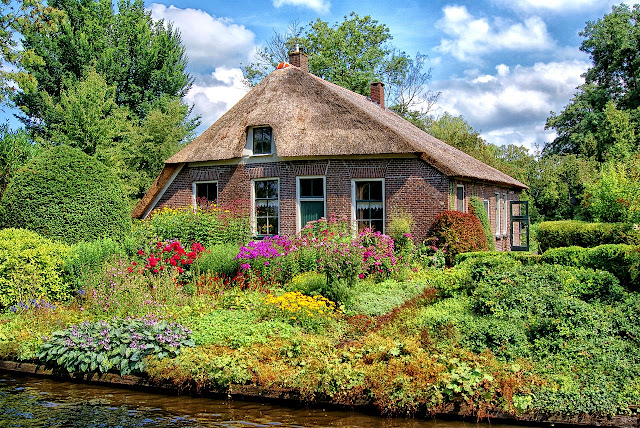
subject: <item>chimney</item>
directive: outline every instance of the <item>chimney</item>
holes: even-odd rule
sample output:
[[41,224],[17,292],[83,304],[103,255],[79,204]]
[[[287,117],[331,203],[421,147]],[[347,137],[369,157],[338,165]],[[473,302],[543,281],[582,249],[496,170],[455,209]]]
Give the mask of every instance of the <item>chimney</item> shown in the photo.
[[296,43],[294,46],[294,51],[289,54],[289,63],[294,66],[298,67],[307,73],[309,71],[308,62],[308,56],[304,53],[302,48]]
[[380,105],[383,109],[385,108],[384,91],[384,84],[381,82],[373,82],[370,86],[371,97],[370,97],[372,101]]

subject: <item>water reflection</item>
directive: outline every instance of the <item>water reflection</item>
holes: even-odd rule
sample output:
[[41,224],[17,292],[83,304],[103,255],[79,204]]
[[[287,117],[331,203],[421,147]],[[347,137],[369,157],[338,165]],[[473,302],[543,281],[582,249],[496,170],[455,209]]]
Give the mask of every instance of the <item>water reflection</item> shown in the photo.
[[[357,412],[287,407],[264,403],[233,400],[219,400],[199,397],[177,396],[92,385],[79,384],[59,381],[52,379],[26,376],[0,372],[0,427],[7,427],[180,427],[341,427],[426,428],[471,428],[479,425],[469,423],[427,420],[382,418]],[[510,428],[506,425],[496,425],[491,427]]]

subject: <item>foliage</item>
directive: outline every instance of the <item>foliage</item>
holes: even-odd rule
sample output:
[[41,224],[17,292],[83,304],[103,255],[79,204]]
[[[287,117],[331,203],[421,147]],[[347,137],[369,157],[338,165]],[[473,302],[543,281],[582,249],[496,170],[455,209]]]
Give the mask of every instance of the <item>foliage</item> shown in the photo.
[[11,305],[22,302],[23,305],[34,299],[46,299],[50,301],[59,301],[67,299],[71,293],[68,284],[63,281],[62,274],[62,266],[70,248],[64,244],[54,242],[31,231],[11,228],[0,230],[0,306],[5,308]]
[[194,342],[197,346],[219,345],[234,348],[240,348],[259,343],[267,344],[276,338],[288,338],[293,334],[294,328],[290,322],[275,320],[261,320],[258,311],[250,310],[219,309],[202,316],[186,319],[184,324],[191,328]]
[[64,262],[63,268],[65,281],[72,285],[74,289],[79,289],[86,288],[89,280],[90,281],[102,272],[104,267],[104,263],[111,259],[116,255],[124,255],[124,250],[121,244],[109,237],[105,237],[92,241],[81,241],[71,246],[70,251]]
[[3,227],[26,228],[52,238],[63,240],[70,244],[84,240],[92,240],[100,237],[109,236],[116,239],[124,237],[130,228],[130,218],[128,208],[118,181],[104,165],[76,149],[66,146],[58,146],[43,152],[28,163],[15,174],[0,203],[0,209],[3,213]]
[[361,17],[352,12],[341,21],[331,26],[326,22],[319,19],[310,23],[305,27],[300,27],[297,22],[292,22],[284,34],[275,33],[262,50],[257,50],[254,56],[255,62],[243,68],[244,77],[249,85],[254,86],[276,67],[278,63],[288,62],[288,53],[293,51],[295,43],[301,45],[309,58],[309,71],[315,75],[360,94],[370,96],[370,82],[382,81],[386,83],[386,104],[403,117],[419,116],[425,118],[441,94],[425,89],[431,78],[431,69],[424,69],[428,57],[418,52],[414,59],[392,46],[389,28],[368,16]]
[[572,100],[560,114],[552,113],[547,122],[546,127],[556,129],[557,138],[544,148],[546,153],[573,153],[593,158],[600,162],[607,160],[625,161],[628,155],[637,152],[640,140],[635,136],[638,125],[638,107],[640,107],[640,92],[638,67],[633,66],[639,61],[639,39],[637,35],[639,30],[640,6],[614,5],[611,12],[600,19],[589,22],[580,34],[584,39],[580,49],[591,56],[592,65],[585,74],[585,84],[580,87]]
[[446,210],[437,216],[429,232],[429,236],[437,238],[437,242],[439,246],[447,245],[448,251],[446,258],[449,265],[453,263],[457,254],[470,251],[488,250],[488,246],[486,238],[481,224],[477,217],[472,214],[455,211]]
[[208,273],[214,273],[222,276],[233,277],[238,273],[239,265],[238,261],[236,257],[239,251],[238,245],[231,243],[220,244],[209,247],[207,251],[201,254],[194,264],[193,268],[199,272]]
[[406,281],[402,282],[391,279],[386,280],[378,283],[371,281],[362,281],[356,284],[351,290],[349,299],[344,305],[342,309],[346,315],[355,314],[361,314],[373,316],[380,316],[388,313],[422,292],[426,284],[421,281]]
[[318,294],[323,294],[327,289],[327,280],[326,275],[313,271],[308,271],[295,275],[285,286],[286,291],[297,291],[303,294],[311,296]]
[[195,209],[191,207],[165,207],[154,211],[145,219],[134,224],[134,232],[139,233],[148,241],[156,237],[162,240],[175,239],[185,243],[199,242],[208,247],[215,245],[230,243],[237,244],[247,242],[251,235],[249,216],[249,206],[247,201],[238,200],[224,205],[208,204],[204,206],[198,205]]
[[636,156],[633,162],[628,161],[625,163],[612,161],[602,165],[598,180],[586,185],[585,196],[585,202],[586,208],[594,220],[604,222],[617,222],[640,223],[640,157]]
[[0,200],[13,174],[23,165],[37,155],[41,148],[33,143],[29,138],[26,132],[23,130],[14,131],[10,130],[8,124],[0,124]]
[[17,82],[24,87],[33,87],[36,83],[35,77],[24,70],[30,66],[40,63],[41,58],[36,55],[33,49],[18,49],[20,46],[18,34],[28,32],[37,33],[45,35],[58,31],[60,25],[64,20],[64,13],[38,0],[27,0],[15,1],[3,0],[0,4],[0,65],[2,69],[0,73],[0,102],[6,102],[5,97],[14,90],[13,82]]
[[544,252],[548,249],[569,246],[593,247],[604,244],[639,244],[640,235],[634,225],[625,223],[588,223],[579,221],[567,220],[562,221],[544,222],[539,225],[537,229],[536,238],[539,243],[539,248],[540,252]]
[[495,241],[494,236],[491,230],[491,227],[488,215],[482,200],[477,197],[473,196],[469,198],[470,210],[471,214],[475,215],[481,223],[486,237],[489,251],[495,251]]
[[37,357],[48,366],[64,370],[70,373],[106,373],[115,369],[123,376],[131,373],[142,374],[146,368],[144,357],[151,356],[161,359],[166,357],[175,358],[180,352],[182,347],[194,346],[194,342],[190,337],[191,331],[179,324],[149,319],[129,319],[119,320],[115,319],[110,322],[101,321],[93,323],[86,321],[79,325],[74,325],[65,330],[53,332],[50,338],[43,345]]

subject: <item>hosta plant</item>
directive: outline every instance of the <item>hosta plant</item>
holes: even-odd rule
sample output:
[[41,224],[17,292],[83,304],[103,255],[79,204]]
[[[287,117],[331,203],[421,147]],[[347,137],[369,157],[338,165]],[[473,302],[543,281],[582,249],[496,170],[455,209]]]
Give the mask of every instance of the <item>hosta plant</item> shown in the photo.
[[71,373],[105,373],[109,371],[116,371],[123,375],[134,373],[142,373],[146,368],[144,357],[153,356],[159,359],[166,357],[174,357],[179,354],[181,347],[194,345],[190,330],[177,323],[148,319],[130,319],[92,322],[86,321],[62,331],[57,331],[43,344],[37,357],[49,367],[63,369]]

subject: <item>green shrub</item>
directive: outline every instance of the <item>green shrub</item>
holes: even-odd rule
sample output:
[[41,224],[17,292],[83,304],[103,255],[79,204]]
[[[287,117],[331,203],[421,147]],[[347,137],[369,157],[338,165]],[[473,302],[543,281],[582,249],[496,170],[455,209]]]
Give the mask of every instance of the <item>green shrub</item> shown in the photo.
[[446,247],[446,252],[447,263],[451,266],[457,254],[472,251],[484,251],[488,250],[487,240],[480,222],[477,217],[472,214],[447,210],[437,216],[428,235],[433,238],[437,238],[436,245],[440,248]]
[[2,226],[29,229],[47,237],[62,240],[70,244],[82,241],[90,241],[100,237],[122,238],[129,232],[131,225],[129,209],[119,181],[115,174],[100,162],[77,149],[66,146],[57,146],[41,153],[18,170],[14,175],[0,202],[0,211],[3,215]]
[[195,211],[191,206],[171,208],[166,206],[151,213],[149,217],[142,221],[134,223],[135,233],[152,238],[157,237],[163,240],[178,240],[186,245],[196,241],[208,247],[225,243],[242,244],[248,242],[251,237],[248,203],[244,201],[235,201],[226,205],[198,206]]
[[542,254],[540,260],[544,263],[589,268],[607,271],[613,274],[621,283],[631,290],[639,290],[640,288],[637,282],[639,277],[638,272],[638,268],[640,265],[640,252],[639,247],[621,244],[617,245],[611,244],[597,246],[593,248],[584,248],[575,246],[558,248],[551,249]]
[[318,294],[320,294],[327,289],[327,279],[325,274],[313,271],[307,271],[294,276],[289,283],[287,283],[285,287],[287,291],[298,291],[306,295],[311,296]]
[[75,289],[87,288],[87,282],[96,278],[103,273],[103,265],[105,261],[112,258],[116,255],[124,254],[124,250],[120,243],[111,238],[102,238],[89,242],[79,242],[72,245],[63,267],[65,281],[73,284]]
[[5,307],[20,302],[26,302],[33,299],[46,299],[50,301],[57,301],[64,300],[70,296],[71,290],[62,277],[62,266],[70,248],[65,244],[53,242],[31,231],[22,229],[5,229],[0,231],[0,306]]
[[215,273],[219,275],[223,275],[229,277],[233,277],[237,275],[239,267],[238,260],[235,259],[239,251],[239,247],[237,244],[230,243],[226,244],[222,244],[214,245],[201,255],[194,264],[194,268],[199,272],[206,273]]
[[491,229],[490,221],[482,200],[474,196],[469,198],[470,212],[476,216],[481,223],[487,240],[488,248],[491,252],[495,250],[495,241],[494,236]]
[[539,251],[544,253],[547,249],[570,246],[591,247],[606,244],[640,244],[640,233],[633,224],[621,223],[592,223],[570,220],[562,220],[564,221],[543,222],[537,227],[536,238],[539,243]]

